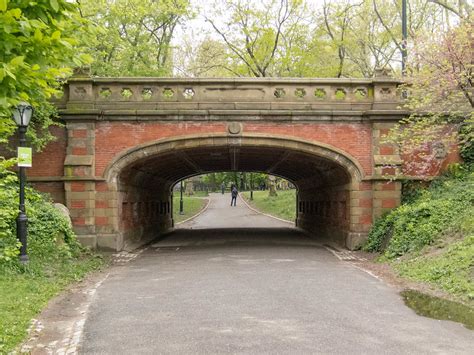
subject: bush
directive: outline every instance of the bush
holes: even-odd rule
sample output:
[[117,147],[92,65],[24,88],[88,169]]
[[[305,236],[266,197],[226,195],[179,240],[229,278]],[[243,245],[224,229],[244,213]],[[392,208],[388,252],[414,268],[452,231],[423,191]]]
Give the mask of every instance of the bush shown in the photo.
[[409,252],[419,252],[424,246],[433,244],[444,234],[454,234],[461,232],[465,234],[472,230],[474,224],[468,222],[473,220],[474,188],[474,172],[458,165],[450,174],[439,178],[431,184],[430,188],[414,194],[412,199],[408,199],[408,202],[379,219],[374,225],[371,231],[367,242],[363,248],[368,251],[384,252],[384,255],[390,259],[403,255]]
[[[28,252],[31,258],[54,260],[58,258],[71,258],[78,255],[81,249],[76,239],[72,228],[67,220],[53,205],[50,199],[30,188],[26,188],[26,207],[28,218]],[[0,266],[11,267],[17,265],[17,260],[20,244],[16,237],[16,218],[18,214],[18,183],[16,175],[8,169],[15,163],[11,160],[0,160]]]
[[470,164],[474,164],[474,122],[471,120],[466,124],[462,126],[459,133],[460,141],[460,155],[464,161],[466,163]]

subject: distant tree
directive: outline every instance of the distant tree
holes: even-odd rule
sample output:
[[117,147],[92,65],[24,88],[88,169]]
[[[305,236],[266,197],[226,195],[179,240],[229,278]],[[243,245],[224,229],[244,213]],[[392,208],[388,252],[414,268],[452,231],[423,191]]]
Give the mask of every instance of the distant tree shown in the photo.
[[190,15],[190,9],[189,0],[78,0],[82,15],[97,25],[101,30],[95,41],[89,43],[94,61],[91,74],[103,76],[143,76],[150,75],[157,76],[172,75],[172,56],[171,43],[176,27],[180,21]]
[[182,43],[179,51],[174,51],[173,57],[174,61],[174,65],[177,71],[177,76],[188,77],[233,77],[241,75],[236,70],[237,62],[236,64],[226,45],[220,41],[207,37],[196,45],[192,38],[186,37],[182,39]]
[[467,21],[462,23],[457,27],[440,34],[436,38],[432,33],[417,37],[411,52],[406,83],[403,89],[409,93],[405,106],[413,112],[411,116],[403,121],[390,132],[389,141],[397,144],[402,148],[402,153],[411,154],[415,152],[421,153],[424,161],[433,161],[436,150],[432,147],[443,143],[447,148],[454,143],[455,134],[462,126],[461,149],[473,149],[474,101],[474,63],[473,59],[474,43],[474,23]]
[[0,142],[5,142],[15,129],[11,116],[11,109],[21,101],[26,101],[33,105],[36,110],[28,131],[31,140],[37,148],[41,148],[51,137],[48,130],[49,126],[54,123],[53,119],[55,110],[49,101],[53,96],[60,93],[61,85],[72,72],[72,67],[77,67],[90,62],[90,57],[86,55],[79,39],[89,38],[90,28],[87,22],[79,16],[77,5],[65,0],[33,1],[11,0],[0,0]]
[[[265,0],[261,2],[256,2],[252,0],[222,0],[215,2],[214,10],[209,14],[204,14],[206,21],[210,23],[212,27],[227,47],[233,58],[233,62],[238,64],[232,69],[236,75],[243,76],[265,77],[274,75],[280,70],[277,66],[282,58],[289,57],[288,51],[292,47],[288,46],[294,36],[298,35],[305,8],[302,0]],[[218,22],[217,18],[221,19],[223,23]]]

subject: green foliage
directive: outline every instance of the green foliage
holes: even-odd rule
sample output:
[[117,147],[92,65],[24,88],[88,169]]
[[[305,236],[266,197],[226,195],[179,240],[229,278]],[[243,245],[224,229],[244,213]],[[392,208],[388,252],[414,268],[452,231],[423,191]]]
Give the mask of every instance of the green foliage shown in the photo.
[[363,248],[365,251],[376,252],[380,252],[384,250],[388,242],[392,236],[394,227],[394,223],[397,217],[394,210],[393,212],[378,218],[372,227],[368,239]]
[[10,353],[25,338],[29,324],[32,318],[41,311],[50,299],[72,282],[80,280],[89,272],[97,269],[103,265],[103,259],[84,249],[79,245],[68,221],[52,204],[48,198],[30,188],[26,190],[26,206],[28,218],[28,250],[30,261],[28,265],[23,265],[18,262],[19,249],[20,245],[16,237],[16,225],[15,220],[18,214],[18,183],[16,175],[8,169],[16,162],[13,160],[0,160],[0,320],[0,354]]
[[467,233],[473,229],[474,210],[473,206],[474,200],[474,172],[458,168],[456,173],[442,177],[432,183],[429,189],[421,191],[418,197],[394,210],[377,221],[369,234],[369,238],[364,248],[365,250],[383,252],[387,258],[392,259],[403,255],[407,253],[418,252],[425,246],[432,244],[444,236],[459,233]]
[[13,160],[8,161],[4,160],[0,160],[0,264],[14,260],[19,253],[19,247],[20,245],[16,238],[15,231],[15,219],[18,214],[18,207],[14,205],[18,198],[18,193],[16,188],[17,182],[16,176],[7,169],[14,164]]
[[254,207],[260,211],[292,222],[296,219],[296,190],[278,190],[278,196],[269,196],[269,191],[254,191],[253,194],[254,199],[250,202],[250,192],[243,192],[242,194],[247,201]]
[[463,125],[461,126],[459,134],[460,142],[460,154],[465,163],[474,164],[474,117],[469,120]]
[[104,264],[104,260],[100,257],[84,250],[79,257],[73,258],[63,257],[50,260],[32,258],[29,265],[25,267],[19,265],[15,268],[0,264],[0,354],[10,354],[25,338],[32,318],[36,317],[47,304],[49,300],[72,283],[80,280],[90,272],[101,268]]
[[187,219],[197,214],[203,209],[207,202],[207,200],[203,198],[183,196],[183,212],[182,216],[179,212],[180,206],[180,198],[179,194],[175,194],[173,198],[173,214],[174,222],[178,223]]
[[100,29],[97,37],[87,43],[90,49],[90,53],[94,60],[92,67],[92,75],[109,76],[168,76],[172,75],[171,41],[176,27],[182,18],[191,16],[189,0],[119,0],[115,1],[99,0],[83,0],[80,5],[81,11],[84,17],[92,21]]
[[401,275],[409,278],[439,285],[443,289],[448,292],[454,294],[463,295],[468,299],[474,300],[474,280],[471,275],[474,269],[474,235],[470,235],[461,241],[454,243],[444,250],[441,254],[432,256],[430,255],[421,256],[413,259],[405,260],[395,264],[396,269],[400,272]]
[[[40,259],[51,262],[56,259],[77,257],[82,251],[76,239],[69,221],[53,206],[49,199],[30,188],[26,188],[26,207],[28,218],[28,249],[31,259]],[[16,237],[16,225],[15,221],[18,214],[18,183],[16,175],[7,169],[12,165],[13,160],[1,160],[0,166],[0,266],[10,266],[18,269],[17,258],[19,251],[19,244]]]
[[404,180],[406,181],[402,181],[402,192],[401,203],[404,204],[413,202],[418,198],[421,196],[423,190],[427,188],[427,183],[422,181]]
[[51,115],[52,106],[47,100],[59,93],[61,84],[72,72],[70,66],[80,66],[87,63],[90,59],[79,46],[78,38],[86,39],[89,29],[87,22],[80,17],[75,4],[65,0],[46,0],[34,1],[12,0],[2,0],[0,8],[0,143],[5,141],[13,132],[15,128],[11,118],[11,109],[21,101],[26,101],[33,105],[36,110],[29,133],[30,137],[40,149],[51,136],[41,137],[41,133],[47,133],[46,128],[53,123]]
[[227,189],[233,184],[237,186],[241,190],[249,189],[252,187],[255,189],[261,185],[267,183],[268,174],[262,173],[230,172],[220,172],[214,173],[206,174],[202,176],[202,180],[207,186],[210,191],[221,191],[221,184],[224,183]]
[[424,246],[432,244],[446,228],[450,227],[452,222],[463,209],[469,206],[466,204],[459,205],[455,200],[441,200],[424,201],[413,205],[403,205],[397,211],[393,227],[393,234],[384,254],[389,258],[397,257],[409,252],[413,252],[421,250]]
[[[204,15],[206,19],[227,49],[226,53],[227,59],[219,58],[219,62],[215,62],[208,55],[196,59],[205,59],[206,63],[200,63],[199,67],[206,66],[209,70],[200,70],[206,74],[217,72],[209,64],[213,67],[216,65],[235,76],[252,76],[256,77],[277,76],[288,76],[287,70],[296,62],[300,62],[296,59],[301,52],[301,40],[306,38],[309,31],[308,27],[303,20],[307,8],[302,0],[286,0],[282,1],[268,0],[257,2],[250,0],[239,1],[233,0],[214,1],[211,11],[207,11]],[[196,50],[199,55],[206,54],[201,50]],[[212,44],[213,49],[219,48],[217,44]],[[205,41],[204,46],[209,46],[209,40]]]

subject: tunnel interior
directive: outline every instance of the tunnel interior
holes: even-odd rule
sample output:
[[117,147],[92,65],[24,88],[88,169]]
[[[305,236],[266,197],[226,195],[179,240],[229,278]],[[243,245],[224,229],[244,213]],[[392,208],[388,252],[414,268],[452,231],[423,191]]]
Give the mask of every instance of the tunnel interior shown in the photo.
[[177,147],[153,154],[144,153],[128,161],[116,174],[118,209],[118,230],[124,242],[124,246],[142,244],[173,228],[172,203],[172,188],[179,181],[186,178],[207,173],[229,171],[262,172],[282,177],[292,182],[297,187],[296,212],[296,226],[309,232],[316,237],[329,238],[343,244],[349,228],[349,207],[351,172],[337,160],[285,146],[266,146],[247,144],[226,144],[213,146],[201,145],[197,147]]

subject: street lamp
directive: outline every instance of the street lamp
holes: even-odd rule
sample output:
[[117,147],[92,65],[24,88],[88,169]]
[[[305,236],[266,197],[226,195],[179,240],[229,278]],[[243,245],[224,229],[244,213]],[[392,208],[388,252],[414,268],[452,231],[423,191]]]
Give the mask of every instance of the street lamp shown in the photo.
[[184,214],[183,205],[183,180],[181,180],[180,185],[180,208],[179,212],[181,216],[182,215]]
[[401,45],[402,55],[402,75],[406,75],[407,50],[408,31],[407,30],[407,0],[402,0],[402,41]]
[[[17,219],[17,237],[21,243],[20,254],[19,258],[21,263],[28,263],[27,246],[27,221],[28,221],[25,208],[25,191],[26,175],[25,164],[21,164],[19,159],[18,168],[19,166],[19,180],[20,184],[19,199],[19,213]],[[13,118],[18,127],[19,137],[19,142],[18,149],[25,147],[26,143],[26,132],[32,116],[33,111],[33,107],[29,104],[25,102],[20,102],[17,107],[13,111]]]
[[250,190],[251,188],[250,195],[250,200],[253,200],[253,173],[250,173]]

